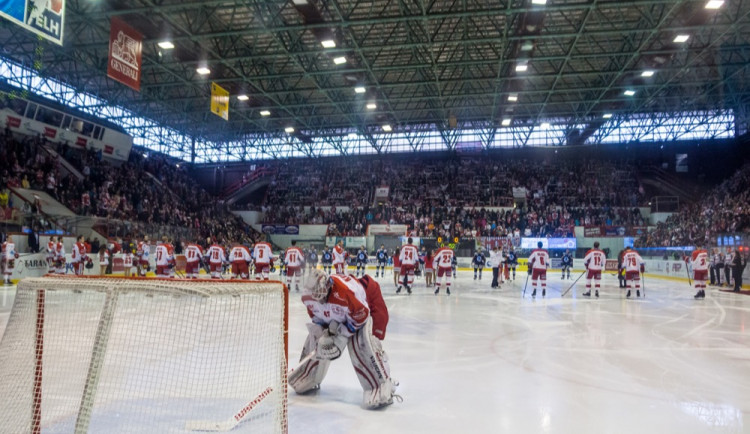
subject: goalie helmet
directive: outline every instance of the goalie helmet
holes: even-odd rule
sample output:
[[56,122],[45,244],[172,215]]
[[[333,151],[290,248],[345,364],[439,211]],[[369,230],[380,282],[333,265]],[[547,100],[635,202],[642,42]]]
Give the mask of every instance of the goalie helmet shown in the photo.
[[317,301],[322,302],[328,295],[330,289],[333,284],[332,278],[328,276],[321,270],[312,270],[303,284],[304,291]]

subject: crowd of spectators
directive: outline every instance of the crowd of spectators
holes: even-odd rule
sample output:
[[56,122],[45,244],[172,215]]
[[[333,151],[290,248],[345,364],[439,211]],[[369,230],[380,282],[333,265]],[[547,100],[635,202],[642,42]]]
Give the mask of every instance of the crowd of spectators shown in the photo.
[[745,164],[728,179],[704,196],[700,202],[683,206],[679,212],[675,213],[662,222],[658,223],[654,230],[636,239],[636,246],[647,247],[710,245],[714,245],[719,234],[750,232],[750,164]]
[[[43,150],[41,146],[53,146],[42,139],[29,137],[19,140],[6,131],[0,144],[0,161],[6,162],[0,171],[0,185],[43,190],[79,215],[99,217],[107,224],[96,228],[117,228],[117,235],[157,234],[180,238],[188,237],[204,239],[208,237],[230,241],[241,240],[254,242],[260,235],[205,191],[176,163],[162,156],[142,154],[133,150],[128,161],[118,165],[103,159],[100,152],[80,151],[64,145],[58,145],[55,151],[83,175],[83,180],[62,166],[58,157]],[[130,233],[122,234],[123,227]]]
[[[645,203],[644,191],[637,181],[635,165],[622,162],[612,163],[598,160],[564,161],[548,164],[527,160],[504,160],[488,158],[464,158],[424,161],[331,159],[325,160],[290,160],[279,164],[277,174],[269,188],[262,208],[264,223],[287,224],[329,224],[329,235],[362,235],[369,224],[406,224],[417,236],[507,236],[515,233],[527,236],[569,236],[576,225],[618,225],[641,226],[645,224],[638,207]],[[389,194],[386,200],[375,200],[374,193],[377,186],[389,186]]]

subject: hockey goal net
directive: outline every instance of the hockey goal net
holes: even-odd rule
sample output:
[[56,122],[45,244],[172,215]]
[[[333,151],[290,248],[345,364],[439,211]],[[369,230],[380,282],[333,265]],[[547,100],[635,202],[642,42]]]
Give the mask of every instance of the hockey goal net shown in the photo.
[[243,432],[286,433],[287,309],[287,291],[280,282],[231,282],[140,279],[45,277],[21,280],[5,332],[0,343],[0,394],[3,398],[1,431],[18,433],[61,432],[169,432],[222,431],[241,426]]

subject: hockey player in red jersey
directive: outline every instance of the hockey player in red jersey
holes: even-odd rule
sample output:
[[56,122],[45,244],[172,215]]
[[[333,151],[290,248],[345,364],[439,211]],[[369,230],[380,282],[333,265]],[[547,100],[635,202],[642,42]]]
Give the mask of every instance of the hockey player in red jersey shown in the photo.
[[348,252],[344,249],[343,241],[339,241],[339,243],[335,245],[332,252],[333,256],[333,261],[334,273],[338,275],[346,275],[347,267],[346,263],[348,256]]
[[77,239],[77,242],[73,245],[71,259],[72,264],[75,275],[83,275],[85,263],[90,260],[87,254],[87,250],[84,242],[84,238],[81,234]]
[[204,254],[203,250],[201,246],[195,243],[188,243],[185,249],[186,265],[185,273],[187,278],[192,279],[197,279],[200,273],[200,265]]
[[601,285],[601,274],[606,264],[606,256],[604,252],[598,248],[600,245],[598,241],[594,243],[594,247],[587,252],[583,261],[586,268],[586,292],[581,295],[588,297],[591,296],[592,279],[595,283],[595,297],[599,297],[599,292]]
[[435,295],[439,294],[443,281],[445,281],[446,291],[447,296],[451,294],[450,290],[452,277],[452,265],[454,257],[454,251],[447,247],[442,247],[434,254],[433,267],[437,272],[436,282],[437,286],[436,290],[434,292]]
[[546,272],[550,265],[549,256],[546,250],[542,249],[543,243],[539,241],[537,244],[538,248],[533,250],[530,255],[528,261],[528,271],[531,276],[533,292],[531,293],[532,297],[536,296],[538,282],[541,281],[542,297],[546,296]]
[[235,244],[230,251],[229,257],[232,267],[232,279],[249,279],[249,264],[253,261],[249,249],[245,246],[235,242]]
[[215,243],[210,246],[206,252],[208,259],[210,274],[212,279],[221,279],[224,265],[227,261],[227,257],[225,249],[218,243]]
[[697,291],[694,297],[696,299],[701,299],[705,298],[705,293],[706,283],[708,276],[708,271],[709,263],[708,252],[700,245],[696,245],[695,249],[692,253],[690,257],[684,256],[684,259],[687,265],[692,265],[693,271],[693,282]]
[[266,242],[259,242],[254,245],[253,254],[255,270],[255,280],[269,280],[270,269],[273,262],[273,255],[271,245]]
[[419,252],[417,248],[413,244],[413,238],[409,237],[406,245],[402,246],[399,256],[400,268],[400,274],[402,277],[396,292],[399,293],[401,289],[401,281],[409,294],[412,293],[411,287],[413,283],[415,270],[417,264]]
[[301,277],[301,269],[303,265],[304,253],[300,248],[296,246],[296,241],[292,240],[292,246],[287,249],[284,256],[284,261],[286,264],[287,287],[290,291],[292,287],[293,282],[296,290],[299,291],[299,285]]
[[639,254],[634,250],[628,247],[627,247],[623,253],[622,266],[625,278],[627,291],[626,296],[628,299],[631,295],[631,289],[634,285],[637,297],[641,296],[640,290],[641,286],[640,280],[641,282],[640,274],[645,271],[645,263]]
[[[371,410],[392,404],[397,383],[391,378],[387,355],[382,348],[381,340],[375,333],[384,337],[385,331],[382,317],[378,320],[379,324],[375,327],[368,301],[367,289],[354,276],[327,275],[320,270],[312,270],[305,281],[302,300],[306,307],[312,322],[308,324],[308,335],[303,348],[301,358],[304,362],[288,375],[288,383],[299,395],[318,388],[325,377],[331,361],[340,357],[347,345],[353,367],[363,389],[364,405]],[[366,279],[370,291],[377,291],[376,287],[370,285],[374,280]],[[387,310],[383,310],[385,320],[387,324]],[[374,304],[380,304],[373,299]]]

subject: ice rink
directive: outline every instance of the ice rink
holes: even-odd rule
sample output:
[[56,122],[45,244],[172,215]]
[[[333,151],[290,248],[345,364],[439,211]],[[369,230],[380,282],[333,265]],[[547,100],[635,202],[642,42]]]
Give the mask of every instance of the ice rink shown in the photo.
[[[412,295],[396,295],[390,273],[380,282],[391,315],[384,347],[390,356],[392,374],[400,383],[399,392],[404,401],[374,412],[361,408],[362,392],[346,353],[333,364],[319,392],[301,397],[289,391],[289,433],[300,433],[620,433],[714,432],[726,433],[750,432],[750,381],[750,341],[745,326],[750,324],[750,297],[709,289],[706,300],[693,301],[694,290],[685,282],[646,277],[646,297],[626,299],[615,278],[606,274],[600,299],[582,298],[583,278],[564,299],[559,296],[574,280],[561,281],[558,272],[551,272],[547,297],[531,299],[531,283],[524,299],[521,295],[526,274],[521,272],[514,283],[505,283],[500,290],[489,289],[491,274],[486,272],[481,281],[473,281],[471,271],[460,271],[451,296],[437,295],[419,279]],[[295,367],[306,333],[307,314],[294,291],[290,302],[290,366]],[[0,331],[4,330],[15,289],[0,287]],[[250,427],[241,425],[233,432],[246,432]]]

